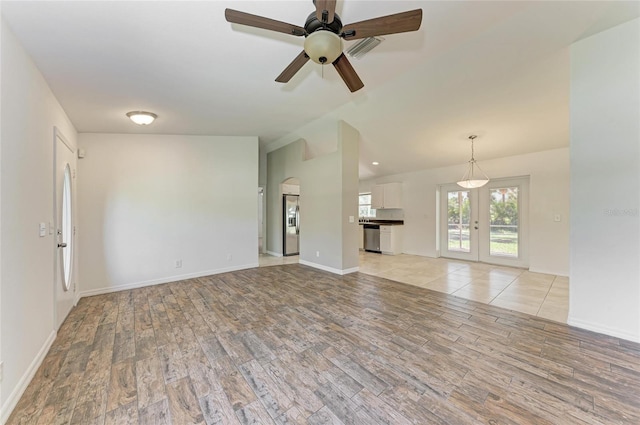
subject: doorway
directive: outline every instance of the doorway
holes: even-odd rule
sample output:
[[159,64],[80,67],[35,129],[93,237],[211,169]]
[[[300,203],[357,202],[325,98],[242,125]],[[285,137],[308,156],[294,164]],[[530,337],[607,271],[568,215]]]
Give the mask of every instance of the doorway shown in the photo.
[[465,189],[455,184],[441,185],[440,190],[440,250],[443,257],[515,267],[528,268],[528,199],[529,177],[524,177],[492,180],[484,187],[473,189]]
[[295,256],[299,255],[300,249],[300,185],[298,178],[288,178],[281,184],[282,202],[282,256]]
[[54,231],[55,235],[54,240],[55,255],[54,260],[54,286],[55,306],[54,311],[56,328],[58,329],[66,318],[75,302],[76,289],[74,272],[75,264],[74,258],[75,254],[75,168],[76,162],[75,149],[56,127],[54,132],[55,136],[54,145]]

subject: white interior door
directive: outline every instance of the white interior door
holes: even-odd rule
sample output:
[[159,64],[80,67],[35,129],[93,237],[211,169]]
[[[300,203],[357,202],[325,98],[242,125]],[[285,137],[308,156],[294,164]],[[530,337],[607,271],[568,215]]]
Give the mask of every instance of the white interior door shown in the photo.
[[55,275],[54,279],[55,291],[55,321],[57,328],[61,326],[73,306],[75,299],[76,286],[74,282],[75,277],[73,272],[75,265],[74,257],[75,223],[74,205],[75,187],[75,175],[76,157],[74,148],[56,128],[55,137],[54,170],[55,176],[54,212],[55,222],[54,242],[55,246]]
[[465,189],[455,184],[442,185],[440,189],[441,196],[440,201],[440,250],[443,257],[518,267],[528,267],[528,177],[492,180],[485,186],[475,189]]

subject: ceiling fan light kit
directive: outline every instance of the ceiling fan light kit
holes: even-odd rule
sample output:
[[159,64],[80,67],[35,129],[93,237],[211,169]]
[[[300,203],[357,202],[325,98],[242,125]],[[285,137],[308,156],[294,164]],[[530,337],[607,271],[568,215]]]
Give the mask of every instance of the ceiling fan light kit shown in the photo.
[[[478,137],[475,135],[471,135],[468,137],[471,141],[471,158],[468,162],[468,167],[467,171],[463,176],[461,180],[456,183],[462,187],[467,189],[471,189],[481,187],[487,184],[490,180],[486,173],[483,171],[477,163],[474,157],[474,140]],[[479,172],[478,174],[476,170]]]
[[310,59],[319,64],[332,63],[351,92],[361,89],[364,85],[344,53],[342,40],[371,39],[367,44],[371,47],[361,46],[362,55],[374,47],[383,39],[375,37],[382,35],[414,31],[419,30],[422,19],[422,9],[418,9],[371,19],[343,26],[340,18],[335,12],[336,0],[313,0],[316,10],[307,17],[304,27],[299,26],[231,9],[225,9],[225,18],[229,22],[274,31],[296,36],[305,36],[304,49],[285,69],[275,80],[286,84]]
[[343,46],[342,39],[335,33],[325,30],[319,30],[306,37],[304,44],[304,50],[311,60],[319,64],[333,63],[342,54]]
[[131,111],[125,115],[130,118],[135,124],[142,125],[148,125],[154,122],[157,117],[157,115],[153,113],[144,111]]

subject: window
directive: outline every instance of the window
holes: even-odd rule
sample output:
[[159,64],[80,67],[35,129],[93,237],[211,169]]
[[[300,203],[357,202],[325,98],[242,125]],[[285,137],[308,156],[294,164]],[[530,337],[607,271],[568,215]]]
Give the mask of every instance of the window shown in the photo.
[[70,289],[70,282],[72,266],[73,235],[72,232],[72,207],[71,178],[72,180],[69,164],[67,164],[64,171],[64,175],[62,193],[62,209],[61,230],[62,242],[66,243],[66,246],[62,250],[62,260],[63,282],[65,291]]
[[359,217],[376,217],[376,210],[371,208],[371,193],[363,193],[359,195]]

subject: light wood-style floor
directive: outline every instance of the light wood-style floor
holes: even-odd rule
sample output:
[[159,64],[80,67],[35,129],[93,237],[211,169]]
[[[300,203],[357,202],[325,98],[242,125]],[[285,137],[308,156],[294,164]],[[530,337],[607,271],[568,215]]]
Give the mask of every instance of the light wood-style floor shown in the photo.
[[[569,304],[569,281],[567,277],[531,272],[522,269],[440,258],[431,258],[405,254],[393,256],[360,251],[359,264],[360,272],[382,277],[475,301],[529,314],[567,324]],[[298,257],[277,257],[266,255],[260,255],[260,266],[298,263]]]
[[296,264],[252,269],[82,299],[64,323],[51,349],[7,424],[285,424],[571,424],[640,424],[640,345],[578,329],[563,324],[362,273],[338,276]]

